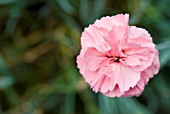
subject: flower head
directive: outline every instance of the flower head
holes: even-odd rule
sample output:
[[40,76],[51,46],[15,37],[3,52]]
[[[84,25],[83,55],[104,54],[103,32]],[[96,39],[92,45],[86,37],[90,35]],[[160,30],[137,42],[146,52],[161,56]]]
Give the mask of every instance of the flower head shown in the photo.
[[155,48],[155,44],[152,42],[152,38],[148,32],[144,29],[133,26],[128,26],[129,14],[122,15],[124,14],[119,14],[114,16],[110,17],[109,16],[101,18],[102,19],[96,21],[95,23],[86,28],[82,34],[81,40],[81,44],[82,48],[79,55],[77,57],[77,61],[78,67],[85,80],[91,87],[95,92],[100,92],[107,96],[112,97],[120,97],[139,96],[143,91],[145,86],[148,82],[150,77],[151,79],[156,73],[157,75],[160,65],[158,57],[158,52]]

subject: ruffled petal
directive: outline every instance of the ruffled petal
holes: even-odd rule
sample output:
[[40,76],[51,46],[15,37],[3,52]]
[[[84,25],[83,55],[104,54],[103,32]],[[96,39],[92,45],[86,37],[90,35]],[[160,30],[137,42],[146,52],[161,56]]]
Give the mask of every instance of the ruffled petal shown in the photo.
[[115,86],[112,82],[109,77],[105,76],[103,79],[103,82],[101,86],[101,90],[99,90],[103,93],[106,93],[108,91],[112,91],[115,87]]
[[121,64],[117,64],[117,68],[116,68],[114,73],[113,76],[113,77],[117,77],[114,79],[116,79],[116,83],[117,83],[120,89],[120,90],[122,93],[128,90],[129,90],[130,87],[134,87],[140,79],[140,72],[136,72],[129,67],[127,66],[125,66]]
[[134,88],[130,88],[129,90],[125,92],[123,96],[126,97],[133,96],[135,96],[133,95],[138,96],[143,92],[145,85],[147,85],[148,82],[150,78],[151,78],[155,75],[153,74],[157,74],[158,72],[158,68],[159,70],[160,65],[159,61],[158,56],[156,56],[152,65],[148,68],[142,72],[141,73],[141,77],[139,81]]
[[77,56],[77,62],[76,60],[77,64],[77,68],[78,67],[81,74],[83,74],[85,70],[85,67],[82,56],[81,55],[81,54]]
[[121,96],[123,97],[129,97],[134,96],[138,96],[144,91],[139,88],[140,87],[135,86],[134,88],[130,88],[127,92],[123,93],[125,94]]
[[132,69],[139,72],[144,70],[148,68],[150,66],[151,66],[155,56],[156,56],[156,49],[145,47],[141,47],[140,45],[132,43],[126,43],[122,45],[122,49],[125,55],[127,55],[127,58],[125,58],[125,61],[127,65],[131,66]]
[[102,79],[102,74],[100,68],[98,71],[94,71],[86,70],[84,74],[83,75],[85,79],[85,80],[92,88],[95,84],[96,85],[97,82],[100,82],[98,81]]
[[103,53],[99,52],[97,49],[93,48],[88,48],[84,54],[84,64],[89,70],[94,71],[98,70],[102,65],[102,61],[103,63],[106,58]]
[[104,40],[112,47],[116,44],[114,43],[122,42],[126,40],[127,36],[127,31],[126,33],[127,29],[126,31],[127,28],[125,27],[119,26],[116,26],[112,27],[112,29],[104,36]]
[[109,32],[111,30],[113,26],[127,26],[128,24],[129,18],[129,14],[124,14],[126,15],[120,14],[116,15],[111,17],[107,16],[100,19],[101,20],[96,20],[96,23],[95,21],[94,26],[98,27],[99,28],[103,28],[108,30]]
[[122,15],[124,14],[117,14],[119,15],[115,15],[113,18],[113,24],[116,26],[124,26],[124,27],[128,26],[129,16],[129,14]]
[[121,97],[123,95],[120,90],[118,85],[116,85],[113,91],[109,91],[105,93],[102,93],[105,95],[109,97]]
[[[129,38],[133,38],[137,40],[139,38],[144,38],[144,39],[152,41],[152,38],[148,32],[147,30],[146,32],[146,30],[142,28],[138,28],[135,26],[130,26],[129,29],[129,34],[128,32],[129,37],[128,35]],[[137,43],[137,42],[136,41],[136,43]],[[140,43],[140,42],[139,41],[139,43]],[[142,44],[142,43],[141,42],[141,44]]]
[[126,61],[126,65],[133,66],[135,66],[142,65],[139,59],[138,59],[134,57],[129,56],[127,57],[125,63]]
[[107,32],[107,30],[102,28],[97,28],[96,26],[92,25],[91,25],[87,28],[85,28],[84,32],[82,34],[81,41],[82,49],[85,49],[90,47],[94,47],[100,51],[102,52],[106,52],[106,51],[110,50],[111,46],[110,48],[109,46],[105,41],[103,38],[104,36]]
[[100,19],[101,20],[96,20],[94,24],[94,26],[98,27],[99,28],[103,28],[108,30],[109,31],[110,31],[113,25],[112,18],[112,17],[107,16]]

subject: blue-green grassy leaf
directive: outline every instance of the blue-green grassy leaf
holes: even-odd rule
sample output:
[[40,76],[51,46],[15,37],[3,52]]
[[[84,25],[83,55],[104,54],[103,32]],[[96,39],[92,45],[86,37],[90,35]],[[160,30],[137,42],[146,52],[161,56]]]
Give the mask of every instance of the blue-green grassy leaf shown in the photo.
[[0,0],[0,5],[5,5],[13,3],[19,0]]
[[160,43],[156,45],[156,47],[158,50],[169,49],[170,47],[170,41],[167,41]]
[[67,13],[70,14],[74,14],[76,11],[76,9],[72,6],[68,0],[57,0],[58,4],[61,8],[63,10]]
[[130,25],[132,25],[136,24],[141,20],[141,16],[142,14],[145,10],[148,5],[149,5],[150,1],[151,0],[141,0],[138,8],[133,11],[135,12],[133,12],[131,17],[130,18],[130,23],[129,21]]
[[90,20],[89,14],[89,10],[92,10],[90,9],[89,0],[81,0],[80,3],[80,18],[82,22],[84,25],[88,25],[90,21],[89,18]]
[[0,89],[5,89],[13,85],[14,81],[14,79],[11,75],[10,71],[8,70],[4,61],[2,57],[1,56],[0,54]]
[[14,79],[10,76],[0,76],[0,91],[2,89],[6,89],[13,85],[14,81]]
[[65,95],[64,105],[64,109],[62,113],[60,114],[74,114],[75,112],[75,94],[73,93],[69,93]]
[[122,98],[118,99],[118,101],[119,104],[118,105],[120,109],[120,114],[154,114],[152,112],[145,107],[135,99],[133,98]]
[[84,114],[100,114],[100,110],[98,109],[94,98],[95,98],[95,97],[91,91],[92,90],[87,89],[82,91],[81,92],[80,90],[79,95],[85,106],[84,108],[85,108],[86,113]]
[[100,17],[103,13],[105,10],[106,0],[95,0],[94,3],[93,11],[91,15],[91,17],[93,17],[92,21],[93,20],[95,20],[95,19]]
[[168,49],[164,50],[159,51],[160,55],[159,53],[160,63],[161,66],[160,67],[161,70],[170,60],[170,50]]
[[8,13],[9,15],[9,17],[6,24],[5,32],[8,34],[12,35],[18,22],[22,12],[21,8],[23,7],[21,6],[20,6],[17,4],[12,7],[10,9]]
[[118,114],[118,108],[116,103],[116,99],[118,98],[112,98],[114,99],[104,96],[103,94],[99,94],[98,98],[99,100],[99,105],[101,112],[101,114]]

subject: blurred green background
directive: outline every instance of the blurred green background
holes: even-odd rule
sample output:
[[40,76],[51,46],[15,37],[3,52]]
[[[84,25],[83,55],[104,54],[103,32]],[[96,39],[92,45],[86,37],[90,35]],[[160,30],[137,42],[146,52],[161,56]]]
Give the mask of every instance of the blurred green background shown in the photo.
[[[0,114],[170,114],[170,6],[170,0],[0,0]],[[83,29],[94,22],[95,20],[107,15],[111,16],[120,13],[130,13],[130,25],[135,25],[147,29],[153,38],[160,53],[161,68],[159,73],[151,80],[140,97],[124,98],[108,98],[99,93],[95,94],[84,81],[76,66],[76,57],[80,50],[80,36]]]

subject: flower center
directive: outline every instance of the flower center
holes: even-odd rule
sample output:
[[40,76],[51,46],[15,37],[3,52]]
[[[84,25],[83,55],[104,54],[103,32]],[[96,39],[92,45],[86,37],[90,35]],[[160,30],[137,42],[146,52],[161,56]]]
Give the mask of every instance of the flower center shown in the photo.
[[107,56],[105,57],[109,58],[111,63],[116,62],[120,62],[121,57],[117,56],[115,57],[111,56]]
[[120,62],[120,57],[115,57],[114,60],[114,62]]

